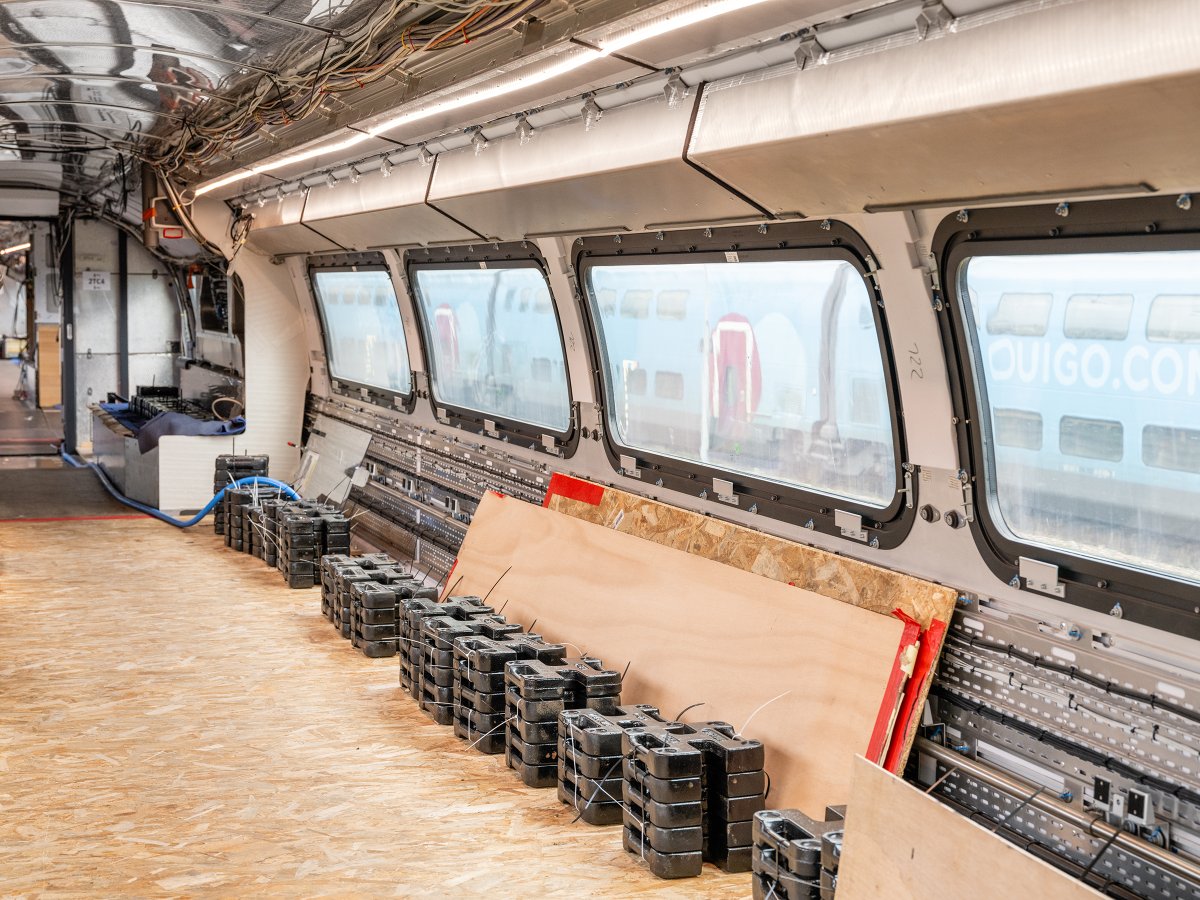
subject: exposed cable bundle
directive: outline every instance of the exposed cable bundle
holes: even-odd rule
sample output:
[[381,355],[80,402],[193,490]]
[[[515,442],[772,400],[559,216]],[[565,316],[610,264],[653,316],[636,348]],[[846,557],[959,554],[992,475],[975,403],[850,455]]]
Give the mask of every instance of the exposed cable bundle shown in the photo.
[[316,51],[310,43],[295,46],[281,56],[273,72],[257,71],[245,77],[241,85],[222,85],[222,92],[239,96],[236,105],[200,105],[179,130],[145,158],[167,173],[185,164],[199,165],[264,128],[291,124],[318,111],[329,96],[359,90],[383,78],[414,54],[456,48],[513,26],[547,0],[443,0],[425,5],[441,13],[398,29],[391,28],[396,19],[416,5],[410,0],[386,0],[360,24],[346,35],[331,34],[324,41],[317,64],[306,66],[304,59]]

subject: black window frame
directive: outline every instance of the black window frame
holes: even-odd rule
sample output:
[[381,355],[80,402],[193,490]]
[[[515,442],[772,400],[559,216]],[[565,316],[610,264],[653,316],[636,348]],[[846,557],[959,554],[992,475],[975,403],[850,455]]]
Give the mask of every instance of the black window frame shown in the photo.
[[[329,330],[314,276],[316,272],[341,272],[384,271],[391,278],[391,272],[381,252],[342,254],[308,258],[306,269],[306,280],[317,311],[323,346],[326,356],[326,369],[332,393],[351,399],[364,400],[375,405],[411,413],[416,400],[416,380],[412,365],[407,333],[405,335],[406,353],[409,359],[410,383],[408,392],[397,392],[381,387],[339,377],[333,373]],[[399,303],[399,297],[393,286],[393,292],[401,322],[404,327],[404,312]]]
[[[882,295],[873,274],[877,267],[867,242],[847,224],[836,221],[813,221],[587,237],[576,240],[573,257],[577,296],[589,340],[595,390],[605,410],[604,424],[595,438],[601,441],[612,468],[621,473],[621,455],[638,460],[641,481],[711,502],[714,512],[730,507],[715,494],[714,479],[732,482],[738,499],[737,508],[860,544],[865,542],[845,536],[834,520],[837,511],[861,515],[868,546],[891,550],[902,543],[915,522],[917,479],[911,476],[897,374]],[[608,426],[607,412],[611,403],[600,326],[587,294],[589,269],[596,265],[621,265],[726,262],[732,252],[742,261],[805,260],[844,261],[855,269],[867,289],[881,355],[893,441],[895,494],[883,509],[840,496],[661,455],[619,444]]]
[[1071,203],[1066,209],[1052,204],[968,210],[946,216],[936,230],[932,244],[941,286],[934,299],[950,385],[959,455],[975,497],[971,534],[989,570],[1010,586],[1033,590],[1019,578],[1019,558],[1026,557],[1057,565],[1067,604],[1115,615],[1195,639],[1200,637],[1200,586],[1177,577],[1016,538],[998,521],[989,494],[994,484],[983,442],[989,423],[972,370],[970,325],[963,308],[971,303],[960,291],[961,264],[970,257],[1200,250],[1200,219],[1177,206],[1174,196]]
[[[429,399],[436,418],[443,411],[451,425],[471,433],[492,437],[552,455],[571,458],[579,442],[578,405],[571,388],[570,365],[561,319],[549,278],[549,268],[544,258],[531,241],[514,242],[490,242],[484,245],[449,246],[437,248],[411,249],[405,252],[403,260],[405,275],[421,338],[421,353],[427,376]],[[540,271],[550,297],[551,307],[557,326],[566,379],[568,406],[568,427],[561,432],[542,426],[445,403],[437,397],[433,355],[427,346],[432,339],[430,327],[423,310],[416,273],[422,270],[478,270],[482,264],[489,268],[532,268]],[[493,432],[486,427],[488,420],[496,426]],[[552,438],[552,446],[547,445],[546,438]]]

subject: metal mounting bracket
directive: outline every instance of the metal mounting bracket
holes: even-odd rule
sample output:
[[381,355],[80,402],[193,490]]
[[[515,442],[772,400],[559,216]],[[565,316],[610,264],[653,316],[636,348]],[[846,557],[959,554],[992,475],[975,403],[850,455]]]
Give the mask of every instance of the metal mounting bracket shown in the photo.
[[834,521],[842,536],[856,540],[866,542],[868,537],[867,533],[863,526],[863,520],[861,515],[840,510],[834,510]]
[[734,505],[739,505],[739,498],[736,493],[732,481],[718,478],[713,478],[713,491],[719,501]]
[[1065,586],[1059,579],[1059,570],[1057,565],[1047,563],[1021,556],[1018,561],[1018,567],[1019,575],[1026,589],[1058,597],[1065,598]]
[[635,457],[622,454],[619,458],[619,464],[621,472],[626,476],[640,479],[642,474]]

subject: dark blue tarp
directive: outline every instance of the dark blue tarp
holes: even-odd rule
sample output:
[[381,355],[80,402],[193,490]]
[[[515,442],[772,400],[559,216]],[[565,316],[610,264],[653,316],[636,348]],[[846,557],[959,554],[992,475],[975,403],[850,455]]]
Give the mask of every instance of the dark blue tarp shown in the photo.
[[137,434],[140,453],[144,454],[157,446],[160,438],[167,435],[221,435],[238,434],[244,432],[246,425],[244,417],[239,416],[227,421],[201,421],[182,413],[174,412],[163,412],[144,424]]
[[146,420],[132,412],[128,403],[101,403],[100,407],[137,436],[140,452],[144,454],[157,446],[160,438],[165,435],[216,435],[239,434],[245,431],[246,425],[244,417],[239,416],[227,421],[201,421],[183,413],[173,412],[161,413],[150,420]]

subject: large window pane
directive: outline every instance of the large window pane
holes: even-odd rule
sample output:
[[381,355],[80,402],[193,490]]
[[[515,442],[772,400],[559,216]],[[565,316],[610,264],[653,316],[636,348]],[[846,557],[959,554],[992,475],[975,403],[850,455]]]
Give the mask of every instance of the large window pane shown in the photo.
[[[1200,251],[1173,252],[997,256],[969,258],[961,270],[960,294],[973,299],[964,309],[970,328],[978,392],[990,430],[985,439],[993,511],[1014,538],[1200,581],[1200,562],[1188,537],[1200,527],[1200,468],[1196,424],[1200,419]],[[1011,297],[1046,298],[1022,307],[1046,326],[995,329],[995,320],[1015,321]]]
[[760,262],[597,265],[588,269],[588,292],[599,327],[605,365],[610,429],[621,446],[852,499],[885,508],[895,496],[895,460],[890,408],[870,295],[861,275],[848,263],[834,260],[785,260]]
[[402,321],[389,274],[383,270],[316,270],[311,273],[324,324],[331,376],[337,379],[405,394],[411,392],[411,375]]
[[416,269],[415,280],[432,366],[434,395],[439,403],[478,412],[498,419],[535,425],[561,434],[570,428],[570,406],[566,366],[558,322],[544,274],[534,267],[473,269],[443,267]]

